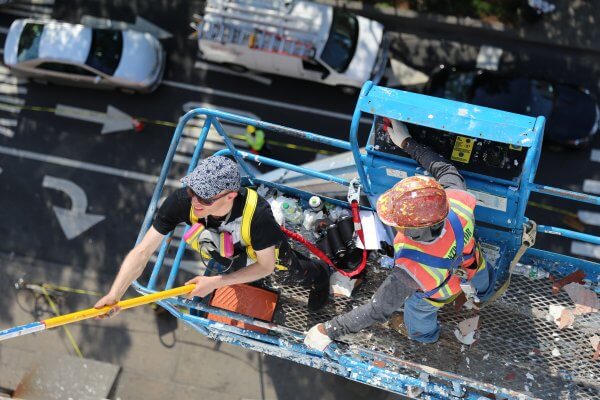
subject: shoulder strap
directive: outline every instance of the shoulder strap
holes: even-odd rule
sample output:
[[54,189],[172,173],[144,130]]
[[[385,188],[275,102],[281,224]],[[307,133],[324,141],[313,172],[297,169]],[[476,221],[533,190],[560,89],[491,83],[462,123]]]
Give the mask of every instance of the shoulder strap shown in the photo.
[[450,210],[448,216],[449,221],[455,237],[456,245],[456,252],[454,258],[444,258],[431,255],[425,253],[417,250],[404,248],[397,252],[395,256],[397,258],[407,258],[419,263],[436,268],[452,270],[457,267],[464,261],[468,260],[472,255],[463,258],[464,240],[464,233],[459,219],[454,211]]
[[251,189],[247,188],[247,194],[245,203],[242,214],[241,228],[241,237],[248,249],[248,254],[255,259],[255,255],[251,245],[252,241],[251,234],[251,224],[256,208],[258,201],[258,196],[257,192]]

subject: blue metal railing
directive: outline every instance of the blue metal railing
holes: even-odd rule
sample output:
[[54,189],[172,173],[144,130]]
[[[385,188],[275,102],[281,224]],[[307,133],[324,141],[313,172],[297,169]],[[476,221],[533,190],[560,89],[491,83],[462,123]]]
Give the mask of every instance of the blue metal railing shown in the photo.
[[[461,393],[468,399],[480,398],[476,391],[500,394],[508,398],[528,398],[514,392],[438,371],[446,383],[431,384],[401,373],[392,372],[351,356],[343,349],[339,349],[328,358],[297,343],[303,337],[303,333],[278,325],[261,321],[229,311],[214,308],[202,303],[179,299],[172,299],[159,303],[173,315],[187,322],[204,335],[291,360],[335,373],[357,381],[400,393],[406,393],[409,387],[419,387],[431,398],[446,398]],[[312,133],[222,112],[203,109],[192,110],[181,118],[176,129],[140,231],[137,242],[141,241],[150,226],[179,142],[186,124],[193,118],[201,116],[206,118],[188,168],[189,173],[197,164],[210,129],[214,128],[227,147],[217,153],[234,157],[246,175],[245,179],[254,185],[263,183],[295,196],[306,197],[309,193],[272,182],[265,182],[255,176],[247,161],[264,164],[277,168],[283,168],[306,175],[348,186],[349,182],[345,179],[270,158],[238,150],[223,129],[220,120],[247,125],[352,152],[364,192],[370,196],[374,191],[368,173],[368,167],[373,165],[384,166],[394,160],[369,159],[373,155],[361,154],[358,142],[358,128],[362,114],[365,110],[377,114],[377,106],[367,98],[374,85],[368,82],[363,88],[352,119],[349,142],[334,139]],[[514,133],[526,128],[528,133],[519,139],[510,138],[510,141],[530,148],[519,182],[496,181],[505,190],[510,185],[518,185],[516,194],[518,206],[513,208],[508,218],[518,218],[519,222],[527,221],[523,214],[530,191],[550,194],[561,197],[577,198],[592,204],[600,204],[600,198],[533,184],[533,180],[539,157],[544,120],[512,115],[507,116],[504,126]],[[206,318],[188,314],[181,311],[182,306],[234,319],[271,330],[268,334],[227,325]],[[165,257],[171,241],[171,233],[165,239],[161,246],[147,286],[134,281],[134,286],[141,294],[155,291]],[[537,230],[598,244],[598,237],[541,225]],[[185,242],[180,240],[174,262],[166,282],[167,289],[174,285],[185,250]],[[499,241],[510,248],[507,254],[514,254],[520,227],[498,235]],[[499,125],[484,118],[479,124],[479,128],[492,129]],[[396,113],[391,116],[417,123],[410,113]],[[584,263],[585,271],[600,271],[600,266],[596,269],[592,263]],[[529,256],[534,258],[544,255],[540,252],[530,251]],[[387,90],[397,97],[405,92]],[[454,131],[467,128],[462,121]],[[561,258],[566,263],[574,263],[572,258]],[[444,100],[443,106],[446,111],[451,104]],[[485,228],[484,232],[495,232],[493,228]],[[345,203],[330,198],[340,206]],[[377,87],[379,96],[385,91]],[[500,139],[511,136],[505,133]]]

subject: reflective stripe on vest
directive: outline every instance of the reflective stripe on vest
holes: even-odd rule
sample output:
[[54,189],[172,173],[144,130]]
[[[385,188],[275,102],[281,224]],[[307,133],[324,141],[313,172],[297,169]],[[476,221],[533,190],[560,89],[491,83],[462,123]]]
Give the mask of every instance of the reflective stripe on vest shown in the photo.
[[[478,268],[466,269],[468,280],[472,279],[475,273],[485,268],[485,261],[481,254],[473,236],[474,226],[474,219],[473,212],[476,201],[472,195],[466,192],[457,190],[447,190],[453,216],[448,218],[442,235],[431,243],[427,243],[414,241],[400,233],[397,234],[394,245],[397,263],[417,282],[424,293],[430,292],[429,298],[438,302],[445,300],[452,299],[461,292],[460,286],[461,280],[456,276],[451,275],[450,269],[457,267],[469,267],[475,262]],[[455,225],[459,234],[455,235],[451,225]],[[459,236],[463,239],[458,247],[456,239]],[[462,255],[456,258],[457,249]],[[463,257],[468,254],[471,257]]]

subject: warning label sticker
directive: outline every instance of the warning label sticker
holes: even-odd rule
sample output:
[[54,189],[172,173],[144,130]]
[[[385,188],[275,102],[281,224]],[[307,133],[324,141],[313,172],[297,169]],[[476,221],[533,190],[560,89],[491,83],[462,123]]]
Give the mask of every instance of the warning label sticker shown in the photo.
[[461,136],[457,136],[453,149],[451,157],[451,160],[463,163],[468,163],[472,152],[475,141],[475,139],[467,137]]

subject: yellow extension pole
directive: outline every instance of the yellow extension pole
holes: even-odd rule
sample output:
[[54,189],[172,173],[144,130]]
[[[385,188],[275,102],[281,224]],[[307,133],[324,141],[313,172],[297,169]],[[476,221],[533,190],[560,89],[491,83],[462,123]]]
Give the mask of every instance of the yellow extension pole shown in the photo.
[[106,314],[113,307],[118,306],[122,309],[128,309],[162,300],[173,297],[190,293],[195,288],[195,284],[191,284],[189,285],[183,286],[155,293],[136,297],[118,302],[115,306],[106,306],[99,309],[92,308],[68,314],[47,319],[43,321],[47,329],[48,329],[99,316]]

